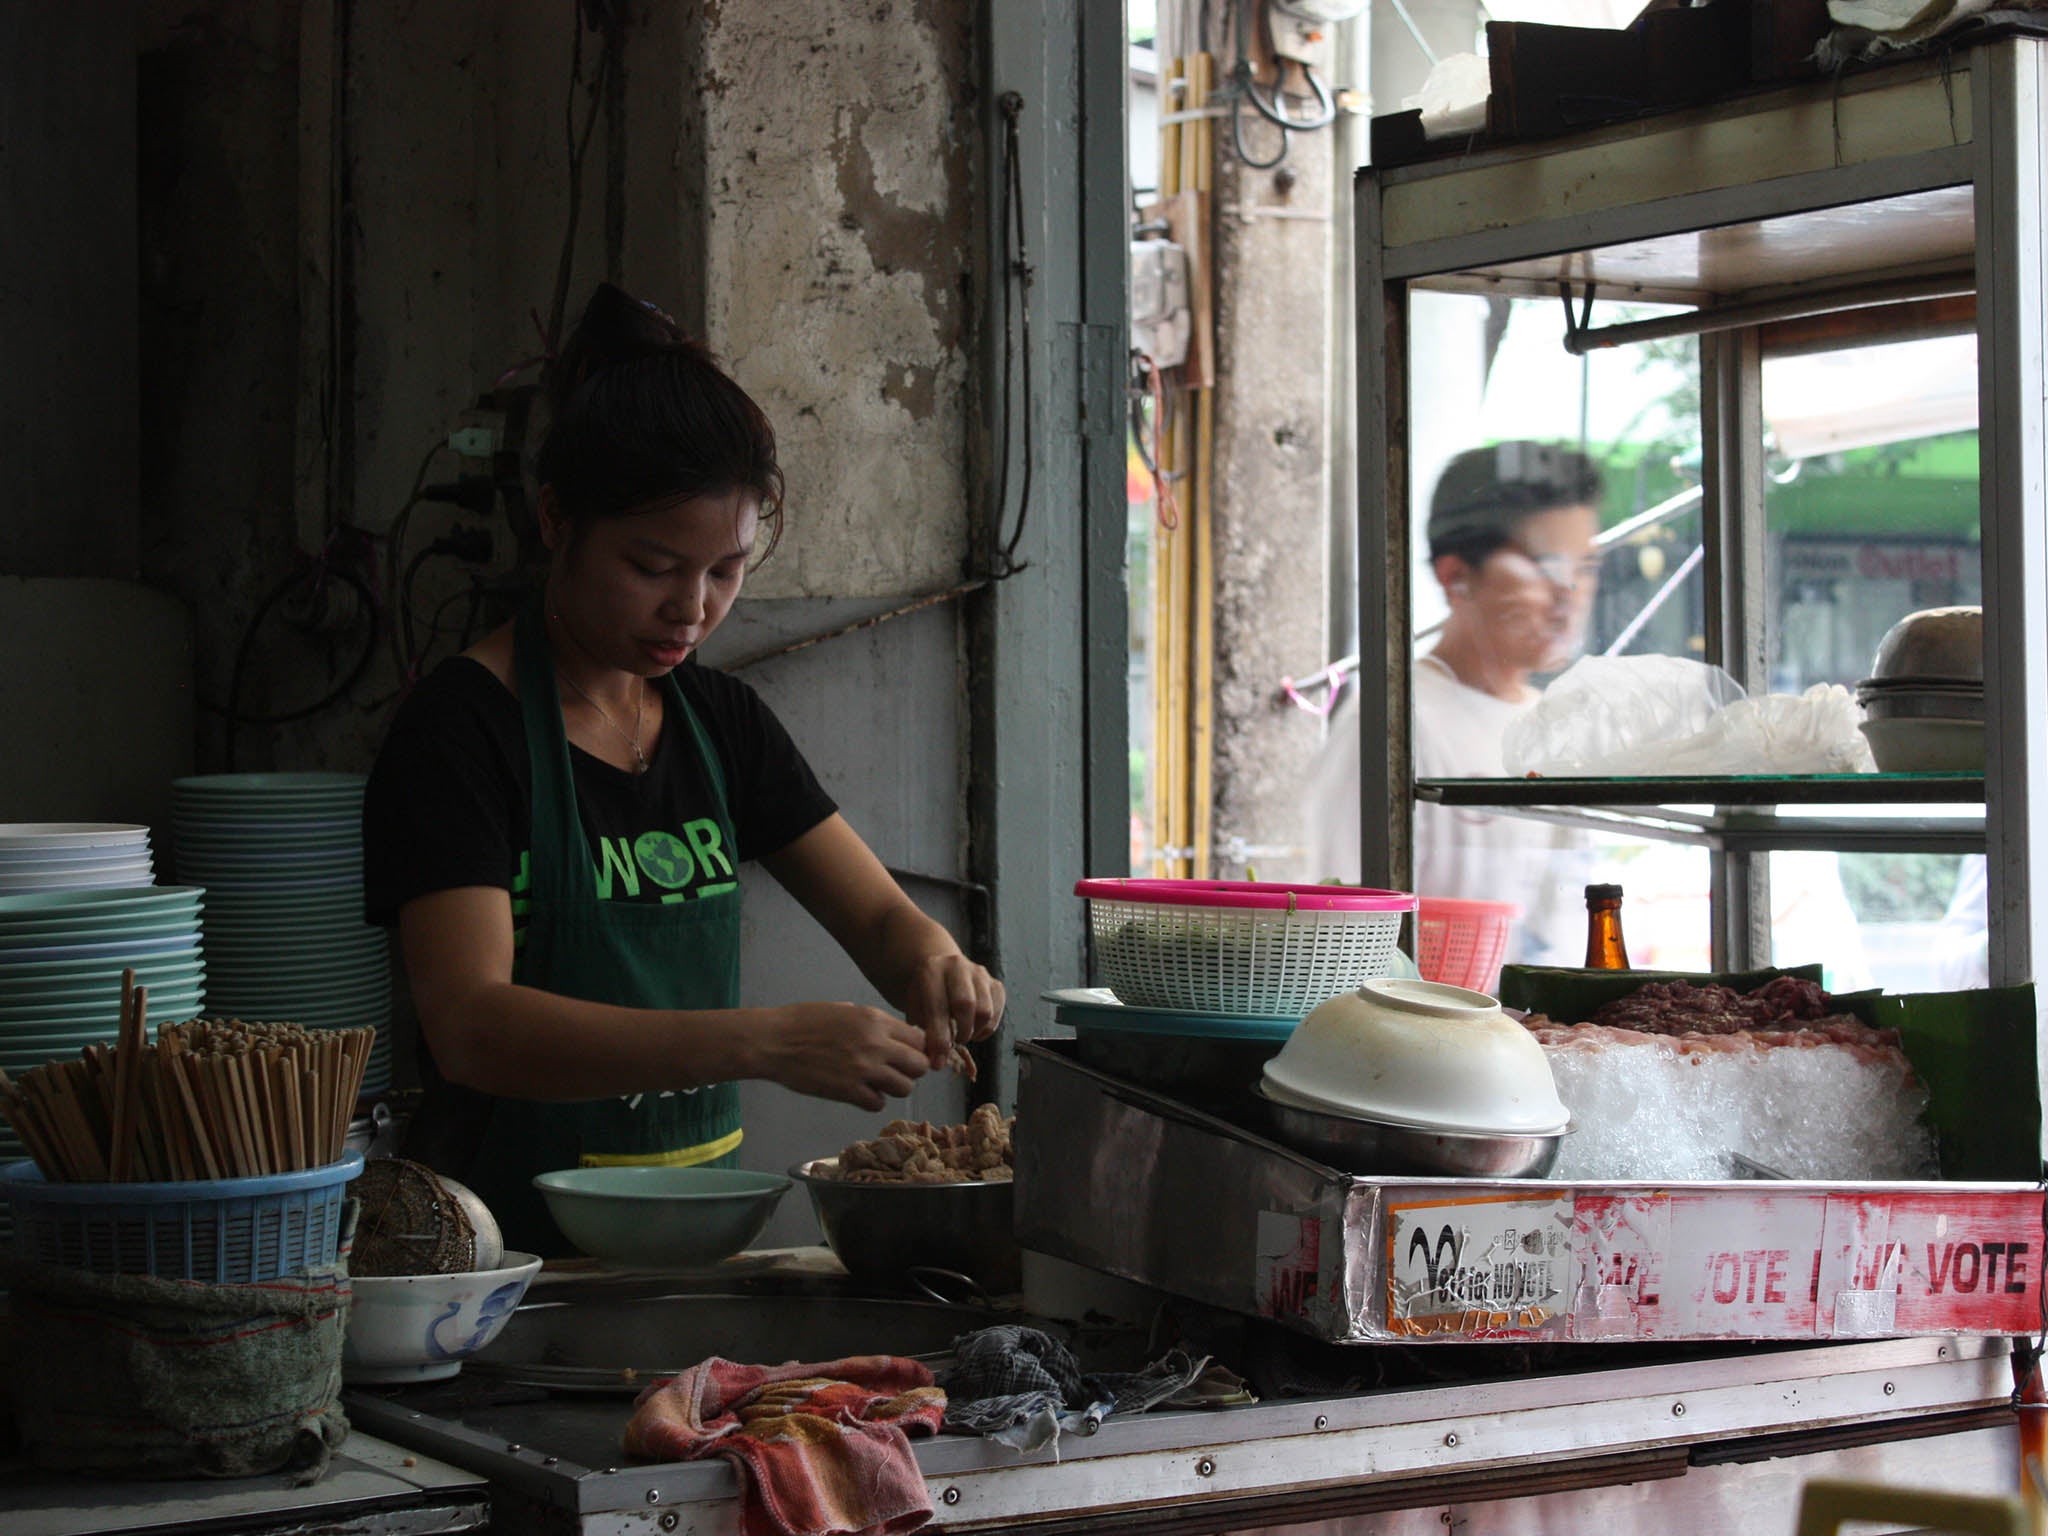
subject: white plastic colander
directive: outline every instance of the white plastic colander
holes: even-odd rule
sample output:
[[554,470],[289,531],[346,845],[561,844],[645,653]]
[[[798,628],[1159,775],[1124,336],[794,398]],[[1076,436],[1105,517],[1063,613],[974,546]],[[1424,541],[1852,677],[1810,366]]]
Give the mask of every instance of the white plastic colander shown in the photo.
[[1390,971],[1403,915],[1416,909],[1416,897],[1399,892],[1329,885],[1151,879],[1093,879],[1078,881],[1075,893],[1087,899],[1097,967],[1106,986],[1127,1006],[1267,1016],[1304,1015],[1318,1004]]

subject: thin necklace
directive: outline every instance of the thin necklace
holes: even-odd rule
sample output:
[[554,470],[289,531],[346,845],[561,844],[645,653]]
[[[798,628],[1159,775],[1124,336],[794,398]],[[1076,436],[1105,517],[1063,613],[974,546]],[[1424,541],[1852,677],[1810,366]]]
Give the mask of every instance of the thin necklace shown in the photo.
[[636,772],[644,774],[649,769],[649,762],[639,744],[645,695],[644,684],[636,693],[636,704],[633,732],[629,735],[611,716],[598,701],[558,667],[558,676],[591,705],[622,740],[628,741],[638,766]]

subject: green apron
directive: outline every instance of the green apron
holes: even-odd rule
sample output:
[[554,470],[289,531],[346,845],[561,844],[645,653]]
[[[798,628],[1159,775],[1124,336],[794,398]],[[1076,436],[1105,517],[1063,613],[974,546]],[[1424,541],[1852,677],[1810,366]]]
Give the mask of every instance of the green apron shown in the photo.
[[[557,697],[556,670],[540,607],[524,610],[515,626],[515,670],[531,764],[531,896],[513,979],[523,985],[595,1002],[655,1009],[722,1009],[738,1006],[742,894],[736,880],[707,894],[665,903],[599,900],[592,853],[579,816],[567,738]],[[536,1173],[572,1167],[621,1164],[722,1165],[730,1163],[742,1137],[737,1085],[723,1082],[693,1091],[569,1103],[495,1099],[470,1182],[498,1219],[508,1248],[550,1256],[572,1253],[531,1182]],[[672,674],[667,680],[669,710],[678,711],[714,791],[714,814],[725,849],[736,847],[720,758]]]

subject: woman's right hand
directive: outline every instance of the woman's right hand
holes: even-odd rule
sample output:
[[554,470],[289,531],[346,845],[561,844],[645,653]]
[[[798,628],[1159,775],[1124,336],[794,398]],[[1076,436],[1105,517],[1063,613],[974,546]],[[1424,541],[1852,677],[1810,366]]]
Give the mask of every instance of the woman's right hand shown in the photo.
[[918,1078],[930,1070],[923,1032],[881,1009],[848,1003],[802,1003],[776,1008],[759,1041],[763,1059],[759,1075],[800,1093],[842,1101],[872,1112],[883,1109],[887,1098],[908,1096]]

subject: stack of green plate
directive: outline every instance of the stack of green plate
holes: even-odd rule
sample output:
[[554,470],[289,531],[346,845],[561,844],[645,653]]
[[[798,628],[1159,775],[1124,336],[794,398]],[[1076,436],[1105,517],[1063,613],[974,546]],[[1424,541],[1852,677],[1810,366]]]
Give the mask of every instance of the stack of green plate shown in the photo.
[[172,783],[174,854],[180,877],[206,885],[210,1012],[218,1016],[331,1028],[370,1026],[378,1030],[364,1093],[384,1092],[391,1078],[391,984],[387,934],[364,922],[360,825],[364,778],[350,773],[226,773],[178,779]]
[[[159,1024],[199,1015],[206,999],[201,944],[201,889],[158,886],[0,895],[0,1066],[14,1077],[54,1059],[75,1058],[86,1045],[115,1042],[119,1031],[122,971],[133,968],[138,984],[148,989],[148,1019]],[[0,1162],[27,1157],[27,1152],[6,1122],[0,1120]],[[5,1207],[0,1205],[0,1231],[6,1227]]]

